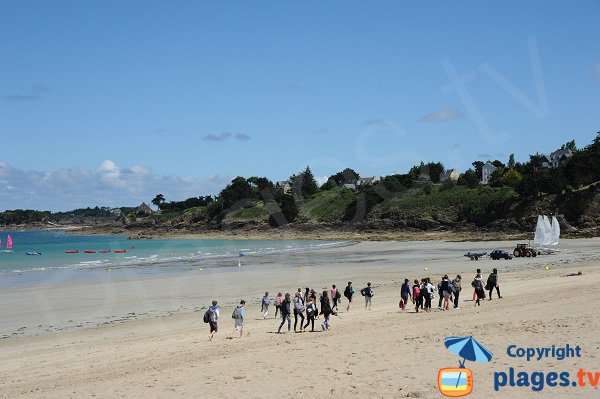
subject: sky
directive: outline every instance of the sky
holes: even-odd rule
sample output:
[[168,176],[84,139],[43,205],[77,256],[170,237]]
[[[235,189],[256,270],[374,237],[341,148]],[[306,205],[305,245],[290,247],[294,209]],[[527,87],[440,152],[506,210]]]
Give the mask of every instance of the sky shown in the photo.
[[365,177],[407,172],[412,165],[433,160],[463,172],[476,160],[506,160],[514,152],[517,161],[527,161],[529,154],[551,152],[573,138],[580,147],[591,143],[600,127],[600,63],[600,1],[420,1],[218,1],[0,1],[0,211],[11,209],[66,210],[91,206],[134,206],[162,192],[167,201],[217,193],[236,176],[265,176],[274,181],[283,180],[309,166],[320,181],[349,166]]

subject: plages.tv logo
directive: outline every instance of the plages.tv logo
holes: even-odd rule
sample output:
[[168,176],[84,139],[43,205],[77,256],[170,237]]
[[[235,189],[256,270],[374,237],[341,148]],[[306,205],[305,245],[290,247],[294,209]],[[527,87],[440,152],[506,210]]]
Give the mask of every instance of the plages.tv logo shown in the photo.
[[460,397],[468,395],[473,391],[473,375],[472,371],[464,366],[466,360],[477,362],[489,362],[493,356],[491,352],[471,336],[464,336],[462,337],[449,337],[444,340],[444,344],[448,350],[462,358],[457,368],[443,368],[438,371],[438,386],[440,391],[444,396],[453,397]]

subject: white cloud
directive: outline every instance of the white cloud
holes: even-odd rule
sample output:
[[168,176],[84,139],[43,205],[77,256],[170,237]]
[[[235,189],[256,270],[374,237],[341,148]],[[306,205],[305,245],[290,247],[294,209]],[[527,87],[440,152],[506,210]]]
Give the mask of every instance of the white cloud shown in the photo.
[[155,174],[150,167],[136,165],[129,167],[121,167],[111,160],[104,160],[95,171],[77,168],[61,169],[47,172],[31,170],[21,170],[13,167],[6,162],[0,161],[0,211],[11,209],[32,209],[58,211],[70,210],[83,207],[106,206],[114,207],[121,206],[136,206],[143,201],[148,202],[161,192],[168,201],[173,200],[177,201],[200,195],[218,194],[232,178],[226,176],[212,175],[204,179],[186,176],[166,175]]
[[445,107],[421,117],[419,121],[424,122],[443,122],[453,120],[462,117],[461,113],[455,109],[450,107]]

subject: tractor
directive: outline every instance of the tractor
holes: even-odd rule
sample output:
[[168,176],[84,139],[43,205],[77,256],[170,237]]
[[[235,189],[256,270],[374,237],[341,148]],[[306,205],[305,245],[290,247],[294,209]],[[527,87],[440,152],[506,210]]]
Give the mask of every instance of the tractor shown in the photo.
[[517,244],[516,247],[513,252],[514,257],[535,257],[537,256],[537,252],[533,248],[529,248],[527,244]]

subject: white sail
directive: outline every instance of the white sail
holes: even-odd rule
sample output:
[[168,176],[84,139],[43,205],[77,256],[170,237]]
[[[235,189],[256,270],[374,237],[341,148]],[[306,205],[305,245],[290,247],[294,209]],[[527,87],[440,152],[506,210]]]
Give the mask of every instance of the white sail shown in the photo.
[[552,240],[552,227],[550,223],[550,221],[547,216],[543,215],[544,235],[544,240],[543,245],[546,246],[551,244]]
[[560,233],[560,227],[557,218],[554,216],[552,216],[552,229],[551,240],[550,245],[558,245],[559,241]]
[[545,229],[543,219],[541,215],[539,215],[537,221],[534,238],[534,246],[537,247],[541,247],[544,245],[545,233]]

